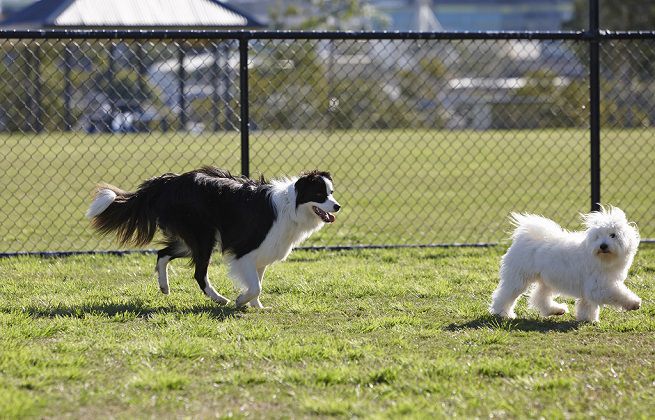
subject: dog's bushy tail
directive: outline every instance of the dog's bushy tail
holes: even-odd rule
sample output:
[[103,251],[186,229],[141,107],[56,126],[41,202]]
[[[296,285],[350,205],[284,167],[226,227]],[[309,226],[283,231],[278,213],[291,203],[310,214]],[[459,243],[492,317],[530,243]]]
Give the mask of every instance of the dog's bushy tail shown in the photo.
[[533,239],[547,239],[560,236],[566,232],[564,230],[560,225],[553,221],[542,216],[531,214],[518,213],[512,212],[510,215],[510,221],[515,228],[512,234],[512,239],[516,240],[522,237],[527,237]]
[[91,219],[91,223],[94,229],[103,234],[115,233],[121,244],[131,244],[142,247],[152,241],[157,229],[157,215],[152,206],[155,198],[159,195],[159,191],[167,176],[165,175],[144,182],[135,192],[127,192],[108,184],[102,184],[98,186],[94,200],[86,213],[86,217]]

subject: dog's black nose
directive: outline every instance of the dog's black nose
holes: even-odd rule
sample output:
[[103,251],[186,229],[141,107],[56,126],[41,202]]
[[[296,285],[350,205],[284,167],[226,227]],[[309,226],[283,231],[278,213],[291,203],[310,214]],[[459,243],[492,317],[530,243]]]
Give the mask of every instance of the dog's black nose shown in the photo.
[[604,251],[607,250],[608,246],[607,244],[603,243],[600,245],[600,249]]
[[340,210],[341,206],[339,204],[335,204],[334,207],[334,211],[337,212]]

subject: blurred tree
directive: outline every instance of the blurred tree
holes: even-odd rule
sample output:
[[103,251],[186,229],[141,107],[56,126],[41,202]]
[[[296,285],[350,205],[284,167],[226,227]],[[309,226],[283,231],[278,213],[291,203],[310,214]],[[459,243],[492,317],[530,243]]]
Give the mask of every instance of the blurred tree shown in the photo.
[[[624,0],[620,1],[610,0],[599,1],[599,17],[601,29],[618,31],[633,30],[651,30],[655,29],[655,2],[639,0]],[[588,28],[589,0],[575,0],[574,5],[574,12],[570,21],[565,23],[565,29],[576,30],[584,30]]]
[[[609,121],[618,126],[634,127],[649,124],[648,119],[654,119],[655,115],[647,117],[644,111],[640,109],[643,104],[648,104],[651,99],[645,95],[653,90],[655,66],[655,52],[650,40],[614,40],[601,43],[601,64],[602,94],[606,101],[610,102],[613,115]],[[629,0],[615,1],[605,0],[599,2],[599,23],[601,29],[619,31],[655,30],[655,1]],[[565,29],[584,30],[588,28],[589,20],[589,0],[575,0],[573,17],[564,25]],[[579,43],[575,51],[584,63],[588,61],[588,43]]]
[[[625,0],[621,1],[601,1],[599,7],[600,29],[625,31],[650,30],[655,30],[655,2],[638,0]],[[653,73],[653,64],[655,60],[655,48],[641,48],[637,51],[632,51],[631,47],[635,42],[614,41],[608,44],[612,48],[607,52],[615,55],[612,59],[603,61],[604,65],[610,66],[614,73],[620,72],[626,62],[630,67],[632,74],[640,77],[650,78]],[[564,25],[566,29],[577,30],[583,30],[588,28],[588,22],[589,4],[588,0],[575,0],[574,13],[570,21]],[[588,50],[585,43],[584,48],[580,48],[579,55],[587,61]]]

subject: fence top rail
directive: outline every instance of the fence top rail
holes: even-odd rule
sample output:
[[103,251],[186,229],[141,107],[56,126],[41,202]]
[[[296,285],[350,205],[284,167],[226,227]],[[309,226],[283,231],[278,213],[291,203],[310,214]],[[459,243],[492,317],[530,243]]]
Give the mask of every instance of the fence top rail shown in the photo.
[[655,39],[655,31],[617,31],[602,30],[600,33],[600,37],[606,39]]
[[[389,32],[385,31],[375,32],[331,31],[270,31],[248,30],[154,30],[120,29],[111,30],[103,29],[31,29],[21,30],[0,28],[0,39],[177,39],[293,39],[316,40],[344,39],[357,40],[512,40],[577,40],[587,39],[594,36],[584,31],[560,31],[556,32],[518,31],[451,32]],[[655,33],[650,33],[651,37],[655,37]]]
[[655,39],[655,31],[614,31],[602,30],[597,33],[586,31],[473,31],[443,32],[411,32],[389,31],[368,32],[344,31],[277,31],[255,30],[217,30],[199,29],[179,30],[99,29],[0,29],[0,39],[160,39],[164,40],[187,39],[270,39],[274,40],[291,39],[316,40],[344,39],[355,40],[572,40],[635,39]]

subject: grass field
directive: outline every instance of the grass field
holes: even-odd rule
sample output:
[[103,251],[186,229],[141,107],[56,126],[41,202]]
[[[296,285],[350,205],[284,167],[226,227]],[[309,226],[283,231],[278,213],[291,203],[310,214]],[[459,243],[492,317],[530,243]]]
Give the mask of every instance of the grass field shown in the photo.
[[[25,257],[0,260],[0,417],[147,418],[249,417],[254,418],[306,417],[385,417],[442,418],[446,417],[555,418],[651,418],[655,408],[655,246],[642,245],[627,283],[645,302],[635,313],[604,308],[599,325],[577,324],[572,316],[542,321],[521,302],[518,309],[520,320],[502,323],[486,315],[486,307],[497,280],[498,260],[505,248],[471,248],[295,252],[288,261],[270,268],[261,301],[272,309],[259,311],[216,307],[200,293],[183,261],[172,265],[170,296],[160,295],[153,272],[153,256],[84,256],[56,259]],[[234,298],[222,264],[214,264],[209,272],[218,290]]]
[[[314,236],[306,245],[453,243],[458,242],[494,242],[504,239],[507,228],[506,215],[513,210],[539,212],[557,219],[569,227],[577,227],[576,213],[590,209],[588,132],[584,130],[464,131],[409,130],[355,131],[256,131],[251,134],[251,173],[279,176],[313,168],[329,169],[334,176],[338,200],[344,206],[336,224]],[[114,249],[117,245],[109,239],[100,240],[90,229],[83,216],[96,182],[110,182],[125,189],[133,189],[144,179],[166,172],[183,172],[209,163],[240,173],[239,137],[237,133],[202,134],[174,133],[142,135],[92,135],[59,133],[39,135],[0,135],[0,170],[4,174],[0,191],[0,252],[62,250]],[[655,130],[603,130],[602,198],[604,202],[620,206],[638,223],[644,237],[655,238],[655,219],[653,215],[655,165]]]

